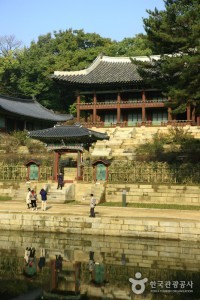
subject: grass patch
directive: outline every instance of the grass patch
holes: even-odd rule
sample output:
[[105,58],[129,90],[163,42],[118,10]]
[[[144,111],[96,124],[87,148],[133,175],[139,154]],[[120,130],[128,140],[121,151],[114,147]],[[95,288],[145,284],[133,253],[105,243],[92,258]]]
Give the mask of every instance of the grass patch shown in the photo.
[[12,200],[12,197],[8,196],[0,196],[0,201],[7,201]]
[[[165,204],[147,203],[127,203],[126,207],[141,208],[146,208],[163,209],[167,209],[184,210],[200,210],[200,206],[185,205],[171,204]],[[107,202],[103,203],[97,205],[99,206],[107,206],[118,207],[122,207],[122,203],[120,202]]]

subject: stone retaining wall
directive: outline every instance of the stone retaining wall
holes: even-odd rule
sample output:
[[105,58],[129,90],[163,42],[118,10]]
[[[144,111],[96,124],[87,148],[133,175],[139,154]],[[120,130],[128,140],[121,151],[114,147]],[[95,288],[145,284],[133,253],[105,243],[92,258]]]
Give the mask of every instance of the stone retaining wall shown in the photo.
[[196,205],[200,205],[200,186],[172,185],[148,184],[107,184],[106,191],[106,202],[118,202],[122,201],[122,194],[123,190],[126,190],[126,196],[127,202],[138,203],[152,203],[167,204]]
[[71,234],[101,235],[146,238],[182,240],[195,241],[200,241],[200,220],[190,220],[163,218],[154,218],[148,217],[132,218],[128,217],[124,218],[118,217],[101,217],[91,218],[83,216],[68,216],[60,214],[53,215],[38,213],[33,214],[25,213],[20,213],[2,212],[0,215],[1,220],[0,225],[0,230],[17,230],[22,231],[45,232],[57,232]]

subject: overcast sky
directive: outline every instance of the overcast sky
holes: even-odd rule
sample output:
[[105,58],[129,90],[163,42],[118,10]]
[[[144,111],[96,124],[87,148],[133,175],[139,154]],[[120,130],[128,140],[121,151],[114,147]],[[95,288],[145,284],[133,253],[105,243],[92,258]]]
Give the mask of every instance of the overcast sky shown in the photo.
[[38,36],[54,31],[65,30],[70,28],[74,29],[83,29],[85,33],[96,33],[103,37],[115,40],[120,41],[127,37],[133,37],[139,33],[145,33],[142,19],[148,17],[146,9],[152,10],[156,7],[160,10],[164,9],[164,4],[163,0],[82,0],[0,0],[0,36],[9,35],[15,35],[16,39],[21,40],[25,46],[29,46],[32,40],[37,41]]

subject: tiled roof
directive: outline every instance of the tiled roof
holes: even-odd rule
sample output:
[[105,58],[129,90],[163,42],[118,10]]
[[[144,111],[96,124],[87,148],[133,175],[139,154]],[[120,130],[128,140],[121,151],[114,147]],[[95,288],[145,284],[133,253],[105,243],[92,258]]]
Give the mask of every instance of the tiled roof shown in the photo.
[[135,83],[143,81],[137,71],[137,67],[132,61],[135,60],[146,61],[152,59],[159,59],[159,56],[153,56],[149,57],[145,56],[132,57],[132,60],[127,57],[116,57],[98,56],[94,62],[87,69],[78,71],[55,71],[53,75],[51,76],[53,79],[60,80],[64,81],[69,84],[99,84],[99,85],[108,83],[112,84]]
[[18,115],[36,119],[52,121],[59,122],[66,121],[74,118],[72,115],[60,115],[56,114],[50,110],[47,109],[40,104],[36,101],[31,99],[22,99],[9,97],[0,95],[0,110],[6,111],[10,113]]
[[85,128],[80,125],[74,125],[58,126],[60,125],[45,129],[44,130],[40,130],[30,131],[29,133],[29,137],[45,141],[49,140],[50,141],[59,141],[64,140],[80,142],[80,143],[84,140],[90,141],[92,142],[98,140],[102,140],[110,138],[105,134],[101,133]]

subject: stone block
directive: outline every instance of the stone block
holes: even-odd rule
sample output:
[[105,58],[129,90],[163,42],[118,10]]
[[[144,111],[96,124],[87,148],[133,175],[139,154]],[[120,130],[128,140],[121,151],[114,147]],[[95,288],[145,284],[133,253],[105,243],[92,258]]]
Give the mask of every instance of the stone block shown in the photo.
[[129,225],[129,230],[132,231],[136,231],[134,232],[139,231],[145,231],[146,233],[147,229],[147,226],[143,225]]
[[159,226],[164,227],[176,227],[174,228],[179,227],[179,222],[177,221],[178,222],[172,221],[159,221]]
[[193,236],[193,234],[198,235],[200,236],[200,232],[199,228],[195,228],[186,227],[182,228],[182,233],[184,234],[191,233]]
[[123,224],[123,219],[115,219],[111,218],[110,220],[110,224]]
[[141,219],[134,219],[130,218],[132,219],[124,219],[124,225],[127,225],[125,224],[130,225],[143,225],[143,220]]

